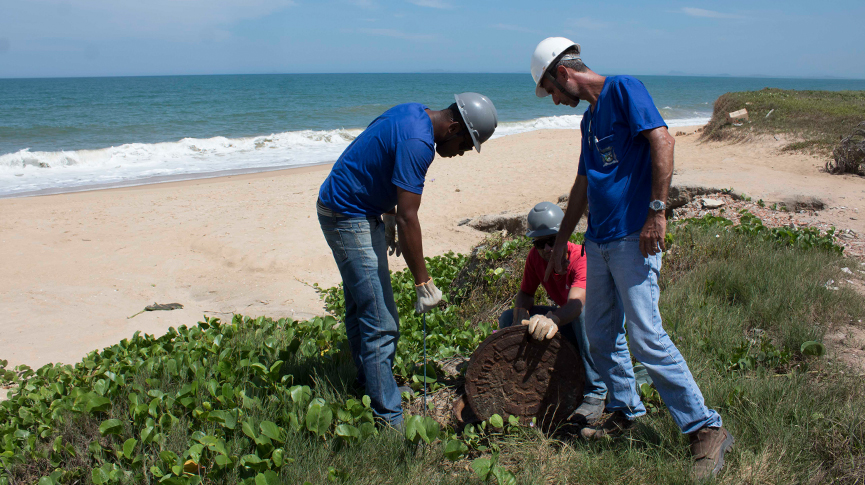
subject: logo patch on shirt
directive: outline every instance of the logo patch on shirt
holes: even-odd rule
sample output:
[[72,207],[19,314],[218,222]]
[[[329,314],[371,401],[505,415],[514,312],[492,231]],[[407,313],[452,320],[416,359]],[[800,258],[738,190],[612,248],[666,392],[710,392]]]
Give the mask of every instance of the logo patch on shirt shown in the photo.
[[600,153],[604,162],[602,167],[606,167],[618,163],[618,161],[612,146],[603,149],[599,149],[599,153]]

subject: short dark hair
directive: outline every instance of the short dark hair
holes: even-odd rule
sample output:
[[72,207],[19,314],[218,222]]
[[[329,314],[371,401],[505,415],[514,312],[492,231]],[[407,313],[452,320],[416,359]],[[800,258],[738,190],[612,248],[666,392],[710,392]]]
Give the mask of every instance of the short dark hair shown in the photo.
[[460,123],[464,128],[466,125],[456,103],[452,103],[447,109],[451,112],[451,117],[452,121],[456,121]]
[[579,56],[579,50],[575,47],[571,47],[564,52],[551,70],[551,74],[555,76],[555,71],[559,66],[563,66],[578,72],[587,72],[589,68],[585,64]]

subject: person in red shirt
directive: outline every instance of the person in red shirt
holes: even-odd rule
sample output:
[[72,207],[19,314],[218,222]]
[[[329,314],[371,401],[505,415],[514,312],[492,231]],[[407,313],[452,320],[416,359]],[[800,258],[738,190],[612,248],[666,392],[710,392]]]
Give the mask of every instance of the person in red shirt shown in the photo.
[[[559,331],[578,348],[585,370],[584,400],[569,419],[577,424],[586,425],[600,418],[604,410],[607,391],[603,381],[595,369],[589,350],[584,321],[584,312],[586,289],[586,260],[582,246],[568,242],[568,261],[566,274],[554,274],[544,282],[545,273],[564,214],[561,208],[551,202],[540,202],[528,213],[528,227],[527,236],[533,238],[533,247],[527,257],[521,287],[516,296],[513,309],[505,311],[499,318],[499,329],[515,325],[527,325],[532,338],[542,340],[551,338]],[[535,295],[537,288],[542,285],[556,306],[535,305]]]

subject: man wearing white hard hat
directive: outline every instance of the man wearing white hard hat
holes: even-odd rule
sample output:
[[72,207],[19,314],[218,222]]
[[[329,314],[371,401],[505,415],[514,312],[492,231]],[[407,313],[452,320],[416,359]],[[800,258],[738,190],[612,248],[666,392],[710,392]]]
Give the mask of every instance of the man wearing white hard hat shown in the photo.
[[491,137],[497,125],[497,111],[488,97],[469,92],[455,95],[455,102],[443,110],[432,110],[420,103],[408,103],[395,106],[376,118],[344,151],[321,186],[316,207],[321,228],[342,277],[345,308],[344,324],[353,360],[357,370],[357,383],[371,399],[371,406],[376,418],[398,428],[403,424],[401,398],[391,369],[399,336],[399,316],[393,294],[387,260],[388,249],[397,256],[402,254],[414,278],[417,298],[415,312],[424,313],[437,306],[443,296],[428,273],[424,258],[421,230],[417,212],[420,205],[427,171],[437,152],[440,157],[460,156],[473,148],[480,152],[481,144]]
[[658,283],[666,227],[665,204],[673,170],[674,140],[645,87],[639,80],[629,76],[604,77],[592,71],[583,63],[580,45],[562,37],[551,37],[539,43],[531,59],[531,71],[538,97],[552,96],[553,103],[576,107],[581,100],[589,102],[581,123],[582,141],[576,180],[571,190],[567,209],[555,242],[545,278],[553,272],[562,273],[568,239],[588,206],[590,210],[585,245],[587,264],[585,323],[592,359],[608,390],[610,418],[598,426],[584,428],[580,434],[587,439],[616,436],[630,427],[633,420],[646,412],[636,388],[630,353],[645,366],[675,422],[690,438],[696,477],[701,478],[717,474],[723,465],[724,455],[733,443],[733,436],[723,427],[720,415],[705,405],[703,397],[684,359],[663,328],[658,306],[660,290]]

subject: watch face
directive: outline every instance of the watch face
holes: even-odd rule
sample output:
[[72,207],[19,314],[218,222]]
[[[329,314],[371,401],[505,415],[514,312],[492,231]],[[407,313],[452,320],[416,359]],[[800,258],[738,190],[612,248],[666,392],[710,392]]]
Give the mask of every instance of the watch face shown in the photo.
[[659,210],[663,209],[664,205],[662,201],[655,200],[650,203],[650,208],[653,210]]

